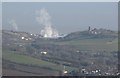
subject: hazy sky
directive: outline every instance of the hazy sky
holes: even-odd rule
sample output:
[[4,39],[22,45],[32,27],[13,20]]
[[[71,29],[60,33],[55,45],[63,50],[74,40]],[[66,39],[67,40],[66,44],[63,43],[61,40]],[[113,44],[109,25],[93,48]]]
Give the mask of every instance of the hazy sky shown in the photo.
[[32,33],[40,33],[40,30],[45,26],[42,26],[37,22],[36,17],[36,11],[40,10],[43,8],[47,9],[47,10],[51,17],[52,27],[56,28],[60,33],[70,33],[70,32],[86,30],[88,27],[89,26],[99,28],[105,28],[115,30],[119,29],[118,28],[118,3],[112,2],[60,2],[57,3],[53,2],[48,3],[36,2],[17,2],[19,3],[12,2],[14,3],[10,2],[12,3],[2,3],[2,16],[3,18],[2,23],[3,29],[8,29],[20,31],[26,31]]
[[2,3],[0,1],[0,30],[2,27]]

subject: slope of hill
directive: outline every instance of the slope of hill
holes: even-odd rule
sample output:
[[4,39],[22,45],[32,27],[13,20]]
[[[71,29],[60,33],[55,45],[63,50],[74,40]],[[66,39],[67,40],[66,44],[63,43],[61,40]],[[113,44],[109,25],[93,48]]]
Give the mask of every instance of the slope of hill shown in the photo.
[[[41,66],[45,66],[50,69],[47,71],[57,70],[61,70],[61,69],[60,65],[65,66],[66,66],[66,70],[70,72],[69,73],[75,69],[73,68],[78,68],[82,70],[82,67],[86,68],[86,70],[90,72],[94,69],[100,69],[103,73],[104,75],[105,71],[108,71],[110,73],[107,68],[113,67],[113,70],[110,70],[115,73],[116,68],[114,65],[116,64],[117,66],[117,58],[116,54],[118,50],[117,45],[118,42],[117,37],[117,33],[113,31],[102,29],[97,29],[93,31],[89,31],[75,32],[69,34],[64,37],[52,39],[53,38],[42,38],[40,35],[27,33],[25,32],[18,32],[6,30],[3,30],[2,35],[2,41],[3,57],[4,61],[8,60],[8,61],[13,63],[11,64],[23,65],[19,70],[23,68],[25,63],[26,64],[29,66],[34,65],[39,67]],[[4,65],[5,65],[9,67],[5,61]],[[46,54],[42,53],[45,52],[46,52]],[[44,69],[44,67],[40,68],[43,69]],[[35,69],[34,67],[31,68]],[[57,65],[56,67],[54,66]],[[34,73],[37,71],[33,72]]]
[[92,30],[91,31],[89,30],[83,31],[79,32],[81,31],[71,33],[66,36],[63,38],[60,39],[65,40],[78,39],[88,39],[101,38],[117,38],[118,34],[117,36],[117,32],[109,30],[103,29],[96,29]]

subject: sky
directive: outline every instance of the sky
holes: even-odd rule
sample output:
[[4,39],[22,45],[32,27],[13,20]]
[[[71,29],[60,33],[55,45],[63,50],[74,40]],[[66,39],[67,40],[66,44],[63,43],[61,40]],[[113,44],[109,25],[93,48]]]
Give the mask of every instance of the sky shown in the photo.
[[118,2],[120,0],[0,0],[3,2]]
[[0,29],[2,29],[2,3],[0,1]]
[[60,33],[65,34],[77,31],[82,31],[88,29],[89,25],[90,26],[93,28],[104,28],[113,30],[117,30],[118,28],[118,3],[116,2],[5,2],[3,3],[2,4],[2,25],[3,29],[20,31],[24,31],[32,33],[40,33],[40,30],[45,27],[41,25],[40,25],[36,19],[36,11],[38,11],[44,8],[46,9],[51,18],[51,23],[53,28],[54,27]]

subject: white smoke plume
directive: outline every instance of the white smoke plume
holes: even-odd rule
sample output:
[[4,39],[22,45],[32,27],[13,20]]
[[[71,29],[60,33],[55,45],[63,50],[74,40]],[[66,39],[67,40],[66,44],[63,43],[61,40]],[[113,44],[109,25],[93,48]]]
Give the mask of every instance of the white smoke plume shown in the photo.
[[16,20],[13,19],[9,21],[9,23],[15,31],[18,31],[18,25],[16,24]]
[[44,7],[43,9],[36,11],[36,15],[37,15],[36,19],[39,24],[45,27],[42,29],[40,34],[44,37],[48,37],[46,38],[50,37],[48,38],[58,37],[59,36],[58,31],[52,28],[51,17],[48,12]]
[[37,15],[36,19],[39,24],[45,26],[51,26],[51,16],[50,16],[45,8],[42,9],[37,11],[36,10],[36,15]]

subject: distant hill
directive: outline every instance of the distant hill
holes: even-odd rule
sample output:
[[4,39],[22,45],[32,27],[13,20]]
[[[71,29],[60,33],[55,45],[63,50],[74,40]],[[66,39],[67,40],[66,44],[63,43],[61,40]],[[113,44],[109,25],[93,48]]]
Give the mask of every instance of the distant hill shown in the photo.
[[37,38],[42,36],[39,35],[37,34],[32,34],[25,32],[18,31],[6,30],[2,30],[2,36],[3,42],[10,41],[22,42],[25,41],[32,41]]
[[[97,39],[106,38],[117,38],[118,36],[117,32],[115,31],[103,29],[101,29],[103,28],[99,29],[93,28],[95,29],[82,31],[73,32],[69,34],[68,34],[65,36],[57,38],[53,39],[55,38],[46,39],[49,40],[64,41],[70,40],[83,39],[95,39],[99,38]],[[8,30],[2,30],[2,34],[3,40],[6,40],[2,42],[11,41],[9,42],[13,41],[17,41],[16,42],[25,40],[23,41],[30,41],[33,40],[31,41],[37,40],[41,40],[41,41],[45,39],[45,40],[47,40],[40,35],[38,34],[32,34],[25,32],[20,32]],[[22,38],[23,36],[23,40]]]
[[117,38],[118,36],[116,31],[109,30],[103,29],[93,29],[93,30],[79,31],[71,33],[62,38],[59,39],[64,40],[80,39],[87,39],[100,38]]

